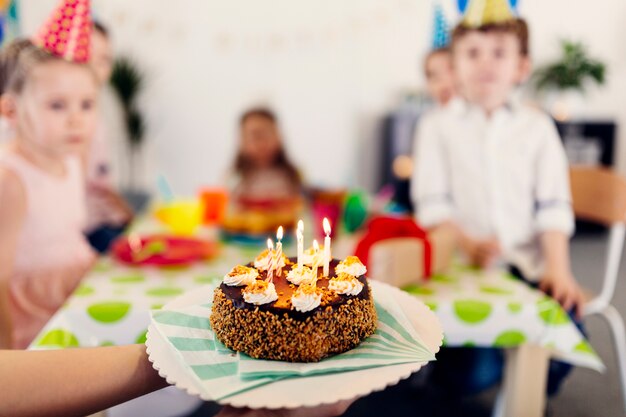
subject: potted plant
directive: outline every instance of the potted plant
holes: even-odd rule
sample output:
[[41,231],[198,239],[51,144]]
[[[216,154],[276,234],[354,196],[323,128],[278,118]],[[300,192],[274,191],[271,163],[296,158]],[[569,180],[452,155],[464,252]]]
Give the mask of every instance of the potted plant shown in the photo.
[[118,95],[122,106],[128,141],[128,176],[127,189],[125,193],[135,207],[143,205],[147,200],[148,196],[147,192],[140,190],[138,185],[139,171],[141,164],[141,149],[144,142],[145,126],[144,118],[137,106],[137,98],[144,85],[144,77],[133,61],[125,57],[120,57],[115,60],[110,81],[111,85]]
[[604,85],[606,68],[605,64],[588,56],[584,45],[578,42],[563,40],[561,44],[562,56],[560,60],[537,69],[534,75],[534,83],[538,92],[544,94],[546,109],[558,120],[564,120],[581,115],[584,104],[584,94],[589,83]]

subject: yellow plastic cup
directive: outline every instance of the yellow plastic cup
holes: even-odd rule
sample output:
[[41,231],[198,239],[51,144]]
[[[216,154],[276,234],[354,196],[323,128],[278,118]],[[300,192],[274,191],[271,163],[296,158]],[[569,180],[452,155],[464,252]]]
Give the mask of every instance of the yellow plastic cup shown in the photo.
[[188,236],[193,235],[197,228],[202,223],[203,209],[202,204],[196,200],[181,200],[162,204],[157,207],[154,212],[155,217],[168,228],[170,232],[176,235],[181,235]]

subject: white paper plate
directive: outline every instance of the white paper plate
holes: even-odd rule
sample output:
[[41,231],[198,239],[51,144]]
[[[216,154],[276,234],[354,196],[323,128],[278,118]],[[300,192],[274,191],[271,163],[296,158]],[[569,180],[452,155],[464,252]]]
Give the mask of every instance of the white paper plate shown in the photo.
[[[396,384],[421,368],[425,363],[410,363],[348,372],[289,379],[275,382],[223,399],[220,403],[238,407],[261,408],[291,408],[329,404],[366,395]],[[148,330],[146,343],[149,359],[162,377],[175,386],[208,401],[214,401],[210,394],[200,390],[190,369],[180,360],[175,351],[151,324]],[[380,282],[369,281],[375,298],[377,291],[390,291],[425,344],[433,353],[438,352],[443,340],[443,332],[440,322],[433,312],[420,301],[400,290]],[[163,309],[170,309],[205,303],[212,298],[212,289],[205,287],[184,294],[166,305]]]

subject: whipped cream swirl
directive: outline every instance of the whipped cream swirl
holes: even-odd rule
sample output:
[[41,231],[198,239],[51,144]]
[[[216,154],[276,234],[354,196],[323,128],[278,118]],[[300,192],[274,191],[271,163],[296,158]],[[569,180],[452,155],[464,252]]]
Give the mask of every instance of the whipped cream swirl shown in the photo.
[[[255,268],[261,271],[265,271],[269,270],[270,266],[271,258],[277,254],[275,250],[270,251],[266,249],[255,259],[254,264]],[[276,269],[283,268],[287,263],[287,257],[283,254],[274,267]]]
[[310,248],[304,251],[302,261],[304,265],[313,266],[316,262],[320,268],[323,264],[324,259],[323,246],[321,246],[319,251],[316,256],[314,249]]
[[341,274],[337,277],[333,278],[329,280],[328,288],[332,291],[337,293],[351,296],[355,296],[359,294],[363,289],[364,285],[355,277],[351,275]]
[[317,279],[317,273],[310,268],[303,265],[302,266],[294,265],[287,275],[287,280],[293,284],[297,285],[306,284],[310,284],[314,283]]
[[260,280],[256,280],[253,284],[249,285],[242,291],[244,300],[248,303],[256,305],[261,305],[270,303],[275,301],[279,298],[273,283]]
[[354,256],[348,256],[345,260],[339,263],[335,269],[336,274],[345,274],[357,277],[364,275],[367,271],[366,267],[361,262],[358,257]]
[[312,310],[318,307],[321,303],[322,293],[315,286],[306,284],[300,286],[292,296],[291,298],[292,308],[300,312],[307,312]]
[[256,280],[259,275],[258,271],[256,269],[240,265],[236,265],[227,275],[224,276],[223,281],[225,285],[232,286],[241,286],[253,284]]

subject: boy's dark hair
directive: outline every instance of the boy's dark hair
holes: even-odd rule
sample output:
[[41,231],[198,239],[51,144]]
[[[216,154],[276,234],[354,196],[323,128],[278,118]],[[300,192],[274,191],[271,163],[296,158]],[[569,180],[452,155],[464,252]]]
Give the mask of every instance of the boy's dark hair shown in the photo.
[[525,20],[521,18],[515,18],[513,19],[498,23],[491,23],[475,27],[466,26],[463,22],[459,23],[452,32],[451,43],[451,48],[454,49],[454,45],[463,37],[469,33],[473,32],[490,33],[505,33],[515,35],[519,41],[520,45],[520,52],[522,56],[527,57],[530,55],[529,44],[529,31],[528,26]]
[[[302,184],[302,180],[296,168],[290,161],[281,142],[279,150],[274,161],[274,167],[280,169],[284,170],[287,175],[293,183],[295,187],[299,188]],[[278,125],[278,119],[275,113],[267,107],[256,107],[248,110],[243,113],[239,121],[240,127],[243,127],[247,120],[253,117],[258,117],[271,121],[274,125]],[[251,173],[253,169],[253,163],[239,151],[235,161],[235,171],[243,177],[245,177]]]
[[109,38],[109,31],[107,27],[102,23],[100,21],[94,20],[93,21],[93,29],[101,34],[106,38]]

